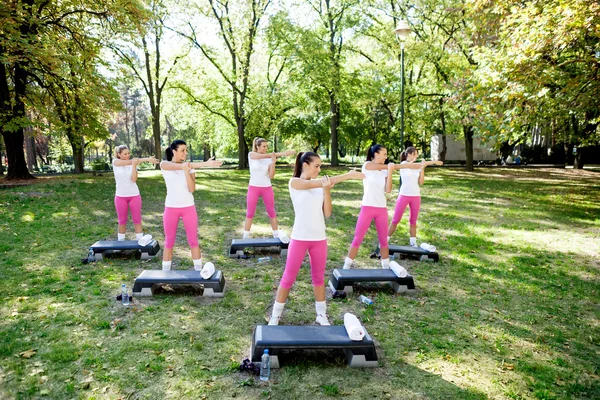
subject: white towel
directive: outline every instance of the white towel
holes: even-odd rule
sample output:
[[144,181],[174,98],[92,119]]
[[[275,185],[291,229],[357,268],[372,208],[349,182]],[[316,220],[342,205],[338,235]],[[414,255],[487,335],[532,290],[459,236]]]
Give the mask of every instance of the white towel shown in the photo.
[[213,263],[212,262],[209,262],[205,263],[200,273],[200,274],[203,279],[209,279],[215,272],[215,267]]
[[144,247],[148,245],[152,240],[152,235],[146,234],[148,235],[145,235],[141,238],[138,241],[138,245]]
[[436,251],[436,247],[427,243],[421,243],[420,247],[425,250],[429,252],[434,252]]
[[365,330],[356,316],[347,312],[344,316],[344,326],[350,339],[353,341],[361,341],[365,335]]
[[407,276],[408,274],[406,269],[398,264],[397,262],[393,261],[391,261],[389,266],[390,268],[398,277],[403,278]]

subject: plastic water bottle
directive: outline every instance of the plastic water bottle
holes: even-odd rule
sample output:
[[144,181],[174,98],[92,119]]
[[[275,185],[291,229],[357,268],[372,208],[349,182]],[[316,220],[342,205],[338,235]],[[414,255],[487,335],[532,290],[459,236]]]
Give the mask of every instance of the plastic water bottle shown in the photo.
[[369,298],[363,295],[361,295],[360,297],[359,295],[359,300],[363,303],[368,305],[372,305],[373,303],[373,301]]
[[270,262],[272,259],[272,257],[268,256],[264,257],[262,257],[257,260],[259,263],[263,263]]
[[122,302],[123,306],[129,306],[130,302],[129,301],[129,296],[127,287],[125,283],[123,283],[121,287]]
[[90,248],[88,252],[87,259],[89,264],[90,263],[95,262],[95,256],[94,252],[92,248]]
[[261,382],[262,381],[268,381],[270,377],[270,358],[268,349],[265,349],[263,354],[261,358],[260,377]]

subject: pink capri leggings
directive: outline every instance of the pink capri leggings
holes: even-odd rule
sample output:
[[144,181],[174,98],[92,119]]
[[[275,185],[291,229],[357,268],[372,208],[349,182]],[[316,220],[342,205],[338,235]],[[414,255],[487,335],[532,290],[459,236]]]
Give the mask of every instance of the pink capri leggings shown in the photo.
[[410,225],[416,225],[417,223],[418,215],[420,210],[421,200],[421,196],[406,196],[400,195],[396,203],[395,210],[393,218],[392,223],[396,225],[400,222],[405,211],[407,206],[411,207],[410,208],[410,214],[409,221]]
[[327,240],[313,241],[298,240],[292,239],[289,244],[286,264],[284,273],[280,283],[282,287],[289,289],[293,286],[307,250],[308,250],[311,269],[311,274],[313,286],[324,286],[324,277],[327,258]]
[[247,212],[246,217],[250,219],[254,217],[259,197],[262,196],[265,206],[269,218],[276,218],[276,213],[274,203],[274,192],[272,186],[264,187],[248,186],[247,199]]
[[141,195],[126,197],[115,196],[114,201],[118,219],[118,225],[127,225],[128,207],[130,211],[133,223],[136,224],[141,224],[142,220],[141,213],[142,203]]
[[182,218],[187,238],[190,248],[198,247],[198,217],[195,205],[181,208],[165,207],[163,218],[163,222],[165,237],[164,247],[167,249],[172,249],[175,243],[177,227],[180,219]]
[[354,238],[352,242],[352,247],[358,248],[361,244],[367,231],[371,224],[371,222],[374,218],[379,241],[380,247],[388,247],[387,235],[388,221],[387,208],[383,207],[361,206],[361,210],[356,225]]

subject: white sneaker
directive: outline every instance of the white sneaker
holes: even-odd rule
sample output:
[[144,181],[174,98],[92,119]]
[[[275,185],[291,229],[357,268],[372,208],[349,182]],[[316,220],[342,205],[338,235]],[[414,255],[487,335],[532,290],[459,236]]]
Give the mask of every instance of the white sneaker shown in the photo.
[[171,267],[169,266],[163,266],[162,269],[164,271],[170,271],[171,269]]
[[418,248],[419,247],[415,242],[414,244],[412,243],[411,242],[410,247]]
[[316,322],[316,323],[322,326],[329,326],[332,324],[330,324],[326,315],[318,314],[317,313]]
[[278,325],[280,320],[281,316],[271,316],[270,320],[269,321],[268,325]]
[[290,238],[287,235],[283,230],[279,230],[279,238],[282,243],[287,244],[290,242]]
[[144,236],[138,240],[138,245],[142,247],[144,247],[151,243],[152,241],[152,235],[149,234]]

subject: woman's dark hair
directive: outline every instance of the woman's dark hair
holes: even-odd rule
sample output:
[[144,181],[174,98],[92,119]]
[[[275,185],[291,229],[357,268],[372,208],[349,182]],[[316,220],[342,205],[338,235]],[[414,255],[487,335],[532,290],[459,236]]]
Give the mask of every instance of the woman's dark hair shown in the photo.
[[302,167],[304,163],[309,163],[313,162],[316,158],[320,158],[319,157],[316,153],[312,152],[299,152],[296,158],[296,161],[294,169],[294,173],[293,177],[298,178],[299,178],[302,172]]
[[173,158],[173,151],[177,150],[180,145],[187,145],[185,141],[181,140],[174,140],[168,148],[166,148],[165,152],[167,161],[171,161]]
[[401,161],[406,161],[408,155],[417,152],[417,150],[415,147],[411,146],[401,153]]
[[379,144],[375,144],[371,146],[370,146],[367,152],[367,156],[366,161],[371,161],[375,158],[374,157],[375,154],[380,152],[380,150],[385,148],[385,147]]

